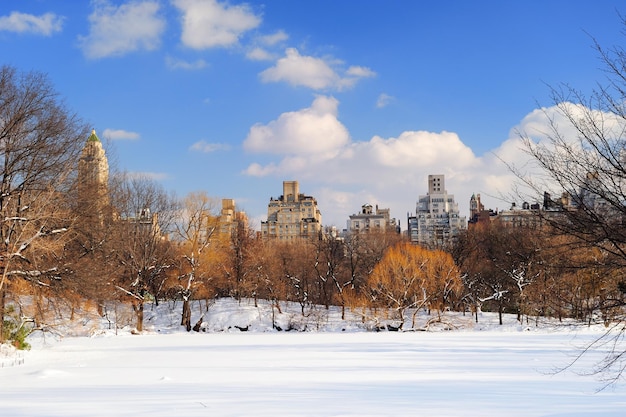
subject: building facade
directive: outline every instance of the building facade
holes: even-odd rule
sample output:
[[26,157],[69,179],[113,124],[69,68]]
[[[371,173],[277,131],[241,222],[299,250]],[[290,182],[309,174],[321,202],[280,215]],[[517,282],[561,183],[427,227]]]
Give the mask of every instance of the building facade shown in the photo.
[[458,207],[453,194],[448,194],[445,188],[445,175],[428,175],[428,194],[420,195],[416,207],[416,216],[408,216],[407,222],[409,239],[413,243],[433,248],[439,248],[449,245],[456,236],[467,227],[466,218],[460,215]]
[[302,238],[318,237],[322,227],[322,217],[315,198],[300,193],[298,181],[283,181],[283,194],[277,199],[271,198],[268,207],[268,212],[267,221],[261,223],[261,234],[263,238],[273,238],[281,240],[292,240]]
[[481,201],[481,197],[480,194],[472,194],[469,204],[470,208],[470,222],[471,222],[478,218],[478,217],[481,213],[485,211],[485,208]]
[[103,146],[94,129],[88,138],[82,151],[78,164],[78,186],[79,210],[85,215],[91,214],[95,217],[99,218],[101,223],[105,220],[105,216],[109,209],[109,196],[108,191],[109,169],[108,160]]
[[222,208],[220,212],[220,216],[219,221],[221,233],[232,235],[241,229],[248,229],[248,219],[246,213],[242,211],[236,211],[235,199],[222,199]]
[[346,230],[348,234],[359,233],[379,232],[386,231],[396,231],[399,227],[398,223],[395,218],[391,218],[389,208],[380,209],[376,204],[375,211],[371,204],[364,204],[359,213],[349,216]]

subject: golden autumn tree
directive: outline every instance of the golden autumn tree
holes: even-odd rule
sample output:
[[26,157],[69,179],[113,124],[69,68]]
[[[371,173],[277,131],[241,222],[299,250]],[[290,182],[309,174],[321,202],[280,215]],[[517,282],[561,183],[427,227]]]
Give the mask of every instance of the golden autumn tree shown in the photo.
[[444,308],[452,294],[461,290],[462,284],[459,271],[450,254],[439,250],[430,250],[406,242],[402,242],[390,248],[375,267],[368,280],[368,296],[373,306],[392,309],[395,313],[395,319],[399,321],[399,329],[403,328],[405,320],[405,314],[408,309],[434,308],[440,310]]
[[204,192],[195,192],[187,195],[183,200],[181,218],[175,227],[175,235],[178,240],[182,259],[181,271],[178,288],[183,301],[181,324],[186,327],[187,331],[191,331],[191,301],[199,291],[210,291],[208,283],[215,278],[214,274],[216,269],[210,266],[220,263],[217,259],[224,254],[223,248],[228,240],[228,236],[222,236],[220,232],[220,220],[217,211],[217,201],[209,196]]

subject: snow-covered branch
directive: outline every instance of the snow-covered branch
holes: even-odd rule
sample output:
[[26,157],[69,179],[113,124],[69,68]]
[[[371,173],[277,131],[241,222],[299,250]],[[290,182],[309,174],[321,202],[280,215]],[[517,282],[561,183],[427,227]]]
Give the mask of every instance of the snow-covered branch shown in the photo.
[[137,294],[135,294],[117,285],[116,284],[115,288],[136,299],[141,301],[145,300],[143,299],[145,298]]

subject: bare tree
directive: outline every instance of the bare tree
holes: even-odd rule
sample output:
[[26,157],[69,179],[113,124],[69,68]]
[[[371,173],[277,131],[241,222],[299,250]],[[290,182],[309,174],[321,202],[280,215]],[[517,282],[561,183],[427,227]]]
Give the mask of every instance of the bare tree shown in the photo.
[[[14,67],[4,66],[0,68],[0,277],[0,318],[4,316],[4,294],[13,279],[23,279],[45,286],[60,278],[63,273],[58,256],[64,233],[70,226],[72,221],[66,196],[72,184],[76,161],[82,145],[82,138],[86,137],[87,129],[78,117],[66,109],[45,75],[36,72],[20,73]],[[2,323],[0,319],[0,341],[3,337]]]
[[[524,172],[516,171],[523,183],[539,194],[550,189],[550,195],[562,195],[566,198],[547,202],[560,211],[560,215],[553,215],[544,217],[557,233],[573,237],[580,246],[598,248],[602,254],[602,261],[593,267],[605,266],[608,271],[618,271],[619,279],[607,279],[603,285],[612,287],[611,296],[602,301],[606,307],[620,313],[613,315],[610,326],[612,330],[612,344],[601,372],[612,375],[614,379],[621,378],[626,365],[623,359],[626,352],[622,342],[626,331],[626,280],[624,274],[626,263],[626,107],[626,50],[618,45],[608,49],[593,41],[607,76],[606,82],[601,83],[588,95],[566,84],[552,89],[552,99],[558,112],[556,118],[546,112],[551,124],[545,140],[536,142],[523,131],[525,150],[539,167],[543,176],[531,176]],[[622,18],[622,26],[626,32],[626,19]]]
[[514,303],[512,297],[514,293],[513,284],[507,273],[511,259],[507,254],[511,249],[511,242],[506,236],[513,229],[505,229],[501,225],[489,223],[475,225],[462,234],[457,242],[453,251],[462,271],[465,283],[465,290],[464,299],[470,301],[478,322],[478,314],[482,307],[491,308],[497,308],[500,324],[503,324],[503,315],[507,307],[511,307]]
[[147,296],[158,297],[158,291],[167,277],[165,271],[173,262],[173,248],[168,238],[176,212],[176,200],[157,183],[148,177],[139,175],[120,174],[114,183],[111,195],[113,200],[114,220],[111,225],[114,230],[115,239],[109,247],[119,269],[116,288],[129,298],[136,315],[138,332],[143,330],[144,304]]
[[282,278],[283,270],[282,259],[280,259],[280,254],[285,246],[285,243],[274,240],[269,240],[257,239],[254,243],[249,259],[250,267],[255,266],[251,272],[251,284],[250,288],[253,296],[256,308],[258,298],[270,300],[272,310],[272,324],[273,328],[278,328],[275,318],[275,312],[282,313],[279,301],[287,299],[288,283]]
[[314,251],[310,241],[303,239],[298,239],[292,242],[276,242],[272,245],[276,251],[274,256],[277,258],[281,269],[276,279],[283,282],[279,282],[275,286],[280,288],[283,284],[286,291],[284,294],[285,300],[296,302],[300,305],[302,315],[305,315],[306,308],[311,306],[315,301],[320,299],[314,266]]

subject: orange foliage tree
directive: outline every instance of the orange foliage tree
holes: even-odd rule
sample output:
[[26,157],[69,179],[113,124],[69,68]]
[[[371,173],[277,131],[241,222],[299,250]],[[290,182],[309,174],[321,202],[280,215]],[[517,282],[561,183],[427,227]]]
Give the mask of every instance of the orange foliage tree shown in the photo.
[[368,290],[369,300],[372,306],[394,309],[395,319],[400,322],[399,329],[404,326],[406,310],[411,309],[434,308],[440,311],[446,307],[452,295],[460,291],[462,287],[462,283],[459,271],[450,254],[439,250],[430,250],[404,242],[391,247],[375,267],[368,280]]
[[182,260],[180,270],[178,290],[183,300],[183,308],[181,320],[181,325],[186,327],[187,331],[191,331],[191,300],[201,292],[208,292],[208,283],[215,278],[214,273],[218,268],[211,267],[223,262],[224,248],[229,238],[220,233],[220,226],[216,200],[210,197],[204,192],[198,192],[187,195],[182,202],[182,215],[175,227],[175,235],[179,242],[179,250]]

